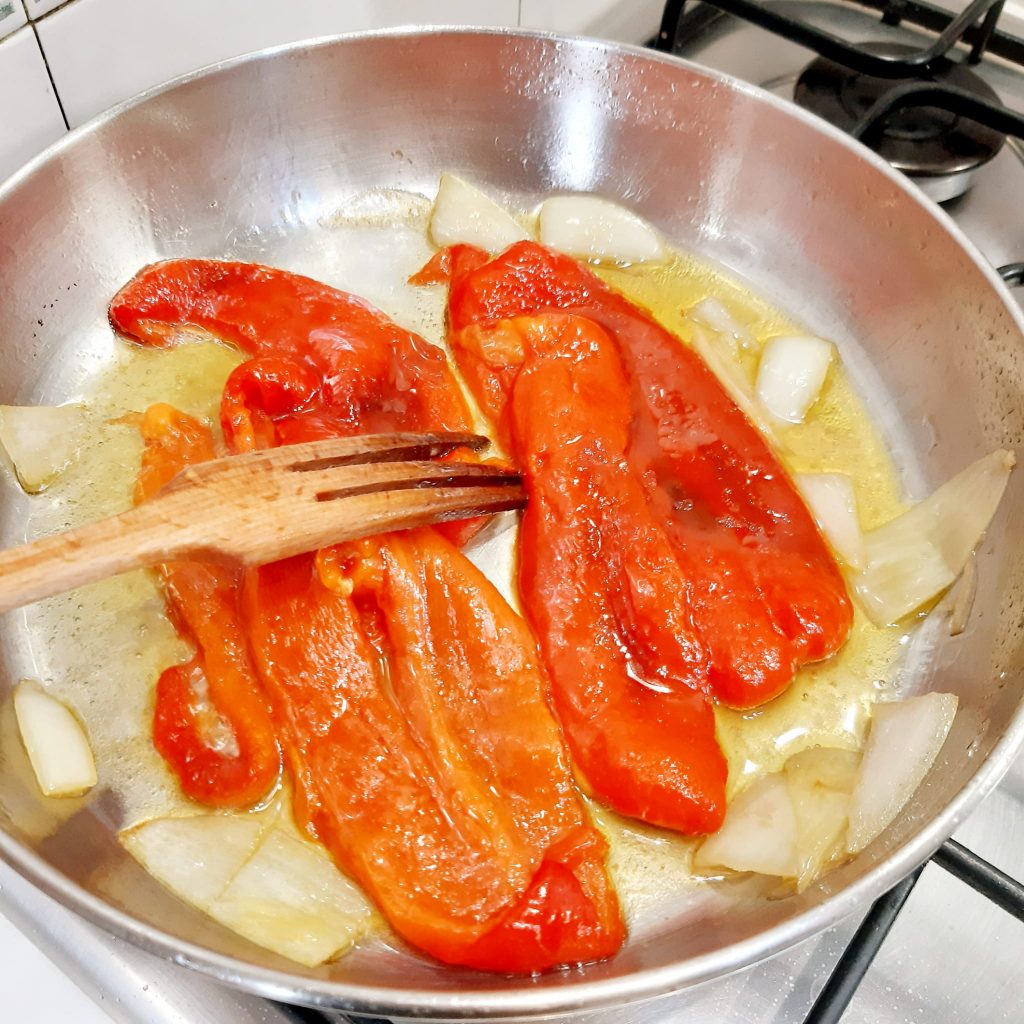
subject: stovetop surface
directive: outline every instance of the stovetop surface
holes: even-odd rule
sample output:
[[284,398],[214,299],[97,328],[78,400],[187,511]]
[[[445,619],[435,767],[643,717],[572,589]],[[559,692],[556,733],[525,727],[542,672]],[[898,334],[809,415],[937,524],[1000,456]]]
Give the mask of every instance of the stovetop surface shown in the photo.
[[[1024,1017],[1024,925],[934,864],[928,865],[843,1018],[844,1024],[900,1024],[983,1021],[987,1024],[1018,1024]],[[6,914],[115,1019],[133,1024],[230,1024],[237,1021],[283,1024],[350,1020],[343,1014],[308,1011],[282,1006],[239,993],[171,963],[160,961],[98,931],[48,899],[0,864],[0,889]],[[857,926],[855,918],[780,955],[722,980],[645,1004],[572,1018],[580,1024],[759,1024],[802,1021]],[[945,208],[994,266],[1024,259],[1024,146],[1012,141],[978,175],[974,189]],[[675,50],[678,54],[790,98],[797,73],[814,57],[809,51],[725,16]],[[1000,786],[958,832],[957,838],[985,859],[1016,877],[1024,876],[1024,761],[1021,757]],[[881,25],[876,14],[845,4],[783,0],[774,7],[810,20],[847,39],[912,41],[923,38],[908,30]],[[1024,71],[992,59],[978,69],[1009,106],[1024,111]]]

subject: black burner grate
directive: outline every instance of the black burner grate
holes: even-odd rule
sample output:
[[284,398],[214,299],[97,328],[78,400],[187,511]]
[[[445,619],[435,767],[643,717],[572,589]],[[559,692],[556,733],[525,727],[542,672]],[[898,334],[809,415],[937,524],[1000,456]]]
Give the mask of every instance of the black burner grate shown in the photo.
[[847,40],[777,10],[757,0],[703,0],[689,11],[685,0],[667,0],[660,30],[651,45],[669,54],[723,16],[730,14],[814,51],[817,55],[862,75],[891,80],[923,79],[897,85],[880,98],[867,112],[850,134],[870,144],[896,111],[914,107],[939,108],[1003,134],[1024,139],[1024,116],[973,92],[928,80],[949,65],[954,48],[961,44],[971,47],[966,62],[977,63],[987,52],[1024,68],[1024,41],[998,29],[997,22],[1005,0],[975,0],[955,15],[929,4],[907,0],[852,0],[859,6],[879,11],[886,25],[907,24],[939,33],[932,43],[906,54],[886,55]]

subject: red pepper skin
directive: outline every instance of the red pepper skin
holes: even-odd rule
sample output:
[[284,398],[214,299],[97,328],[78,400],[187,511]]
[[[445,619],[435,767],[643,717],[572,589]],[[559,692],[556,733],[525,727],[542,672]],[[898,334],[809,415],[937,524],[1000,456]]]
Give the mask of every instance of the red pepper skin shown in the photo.
[[[615,342],[626,371],[632,413],[628,463],[644,487],[650,506],[671,535],[678,557],[690,568],[695,620],[709,654],[708,684],[719,701],[740,708],[754,707],[783,692],[800,665],[834,655],[845,640],[852,623],[852,607],[839,568],[782,466],[698,355],[576,261],[531,242],[519,242],[490,262],[477,250],[461,245],[435,258],[423,273],[428,280],[450,274],[449,318],[454,344],[463,329],[550,310],[572,311],[602,327]],[[510,380],[480,367],[463,368],[479,401],[502,427]]]
[[[627,465],[631,418],[626,377],[614,343],[598,325],[581,317],[555,312],[466,329],[452,336],[457,357],[471,385],[485,376],[508,387],[504,421],[507,443],[522,465],[530,499],[521,526],[519,580],[523,603],[552,678],[555,704],[574,759],[596,795],[620,813],[689,834],[713,832],[721,823],[725,808],[726,762],[716,741],[714,713],[707,697],[708,653],[694,623],[693,588],[679,565],[668,533],[651,512],[642,484]],[[482,392],[481,405],[493,408],[493,393]]]
[[[556,721],[547,706],[548,684],[527,628],[469,561],[435,529],[389,535],[248,571],[242,590],[243,621],[252,656],[271,703],[294,789],[296,818],[366,888],[400,936],[446,962],[512,974],[609,957],[621,944],[625,931],[604,864],[605,846],[579,801]],[[320,436],[382,430],[466,429],[468,413],[442,355],[343,293],[267,268],[174,261],[148,269],[121,292],[110,313],[115,326],[161,343],[183,325],[194,324],[257,355],[231,374],[221,403],[225,436],[236,452]]]
[[[140,343],[161,347],[175,342],[184,328],[198,327],[255,357],[233,372],[225,390],[221,419],[225,434],[236,452],[357,433],[388,432],[397,420],[430,424],[429,429],[472,433],[474,421],[443,353],[357,297],[308,278],[257,264],[186,259],[164,261],[145,268],[116,294],[108,310],[114,329]],[[465,544],[484,526],[485,518],[455,522],[440,528],[456,544]],[[473,460],[473,454],[462,451],[450,457]]]
[[248,576],[246,603],[254,654],[279,711],[280,732],[299,788],[304,822],[376,901],[396,931],[413,944],[446,962],[511,973],[527,973],[562,964],[605,958],[616,950],[624,937],[617,902],[603,869],[605,842],[587,821],[576,794],[555,723],[546,705],[544,680],[525,624],[503,603],[480,573],[434,530],[391,535],[264,567]]
[[434,429],[458,431],[472,429],[472,418],[441,350],[399,326],[363,300],[306,277],[255,264],[183,259],[154,264],[144,269],[115,296],[108,310],[114,329],[139,342],[159,346],[170,344],[186,326],[199,327],[252,356],[268,356],[308,366],[316,373],[319,386],[315,401],[341,428],[368,433],[390,430],[396,417],[432,423]]
[[[227,566],[177,560],[159,566],[169,611],[178,633],[197,647],[192,660],[166,669],[157,682],[153,727],[154,745],[176,775],[185,794],[207,806],[224,807],[252,804],[265,797],[279,775],[281,758],[269,704],[255,675],[236,603],[240,572]],[[205,424],[164,404],[148,408],[140,423],[145,446],[135,499],[149,498],[186,466],[216,457],[213,437]],[[229,723],[238,751],[234,753],[217,751],[207,741],[214,712]],[[196,687],[205,688],[207,701],[200,702]]]

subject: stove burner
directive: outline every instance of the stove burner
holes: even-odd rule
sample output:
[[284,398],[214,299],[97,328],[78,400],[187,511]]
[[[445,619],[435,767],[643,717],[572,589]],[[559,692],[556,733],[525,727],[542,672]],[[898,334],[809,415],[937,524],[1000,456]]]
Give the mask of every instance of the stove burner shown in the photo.
[[[997,155],[1005,140],[1004,134],[936,106],[916,106],[891,113],[869,140],[870,147],[897,169],[903,171],[936,201],[946,201],[966,191],[975,171]],[[858,126],[875,103],[894,89],[918,81],[956,87],[998,105],[999,97],[983,79],[963,65],[943,58],[932,72],[919,79],[887,79],[861,74],[828,59],[817,58],[801,73],[795,88],[794,101],[846,132]],[[916,48],[889,42],[861,44],[864,50],[880,56],[895,57],[914,53]]]

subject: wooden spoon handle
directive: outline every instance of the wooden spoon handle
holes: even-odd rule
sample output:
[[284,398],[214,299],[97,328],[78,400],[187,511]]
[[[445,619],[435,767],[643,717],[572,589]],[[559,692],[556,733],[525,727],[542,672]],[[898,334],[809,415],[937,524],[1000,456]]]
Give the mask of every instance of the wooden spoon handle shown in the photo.
[[194,529],[174,522],[172,501],[157,499],[120,514],[68,531],[0,552],[0,613],[106,577],[174,558],[185,551],[194,549]]

